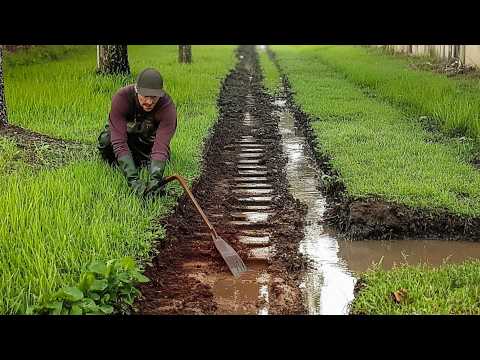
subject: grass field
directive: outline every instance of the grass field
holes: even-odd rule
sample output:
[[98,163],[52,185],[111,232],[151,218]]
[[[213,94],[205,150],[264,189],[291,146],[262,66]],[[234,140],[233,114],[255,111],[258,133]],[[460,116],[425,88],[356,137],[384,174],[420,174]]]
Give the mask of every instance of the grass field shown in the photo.
[[314,57],[323,63],[327,64],[342,74],[349,81],[361,87],[374,92],[376,96],[387,100],[405,110],[418,116],[427,116],[433,120],[448,134],[466,135],[477,138],[480,136],[480,82],[479,78],[466,81],[457,81],[444,75],[434,73],[427,71],[415,71],[408,67],[409,61],[404,57],[397,57],[382,53],[376,49],[372,49],[356,46],[325,46],[315,49]]
[[259,59],[263,74],[264,80],[264,86],[268,93],[272,96],[281,92],[281,88],[282,84],[281,80],[281,76],[278,70],[274,64],[269,58],[267,53],[265,49],[261,48],[257,50],[259,55]]
[[[363,280],[367,284],[351,304],[351,314],[359,314],[380,315],[385,314],[396,315],[415,314],[419,315],[428,314],[459,314],[480,315],[480,298],[480,261],[472,260],[459,264],[446,264],[432,269],[424,265],[410,266],[404,265],[396,267],[389,271],[373,268],[362,275]],[[395,302],[392,296],[392,292],[398,292],[400,296]]]
[[[141,261],[147,260],[154,244],[153,239],[162,237],[163,229],[152,225],[152,220],[165,215],[172,210],[181,189],[175,187],[174,195],[145,203],[130,192],[122,175],[117,171],[113,171],[95,156],[53,170],[46,168],[36,171],[27,170],[15,171],[0,178],[1,195],[0,228],[0,314],[24,313],[27,307],[49,297],[59,287],[74,283],[91,260],[103,261],[130,255]],[[166,170],[166,174],[179,173],[191,182],[200,172],[201,152],[204,140],[217,117],[216,101],[221,81],[234,65],[234,46],[193,46],[193,65],[177,64],[177,46],[129,46],[129,59],[133,74],[129,77],[106,77],[95,75],[95,46],[85,46],[52,61],[41,60],[27,65],[15,60],[16,53],[5,65],[5,85],[9,119],[11,123],[46,134],[66,139],[79,140],[95,146],[95,140],[106,121],[112,96],[119,87],[134,81],[135,76],[143,67],[150,66],[158,68],[164,76],[166,89],[177,105],[178,121],[177,133],[172,141],[172,160]],[[1,139],[0,167],[10,166],[18,149],[11,141]]]
[[[479,172],[467,163],[471,148],[457,139],[436,138],[408,116],[417,105],[387,102],[373,90],[366,92],[355,79],[370,78],[361,72],[370,69],[359,66],[353,79],[341,72],[342,67],[334,64],[333,54],[345,54],[352,50],[346,47],[306,47],[274,46],[274,50],[295,91],[295,100],[312,118],[312,126],[324,151],[330,155],[333,165],[340,173],[347,187],[348,195],[356,197],[377,197],[419,207],[434,209],[447,208],[450,212],[476,216],[480,214]],[[446,264],[433,269],[424,265],[413,266],[401,265],[387,271],[375,266],[360,276],[364,286],[351,305],[351,314],[479,314],[480,277],[480,262],[476,259],[459,264]],[[383,62],[401,65],[400,60],[373,53],[371,60],[364,54],[363,61],[368,64],[376,61],[377,68],[383,69]],[[477,86],[464,78],[462,87],[470,89]],[[266,87],[272,92],[277,85],[266,80]],[[444,81],[451,81],[450,86],[455,86],[459,82],[436,75]],[[410,89],[419,89],[419,83],[409,83]],[[329,61],[324,61],[324,50],[330,55]],[[414,69],[403,73],[407,79]],[[394,301],[393,293],[397,294],[399,302]]]
[[[295,100],[314,119],[312,126],[324,151],[331,157],[331,163],[339,172],[346,186],[348,195],[355,198],[373,197],[430,210],[446,210],[452,213],[470,216],[480,216],[480,173],[467,162],[471,150],[470,145],[457,138],[437,140],[433,135],[423,129],[419,122],[413,121],[399,108],[383,101],[374,95],[368,95],[353,81],[340,72],[337,67],[323,61],[323,51],[335,52],[329,47],[305,46],[273,46],[274,50],[296,93]],[[419,86],[412,83],[411,88]]]

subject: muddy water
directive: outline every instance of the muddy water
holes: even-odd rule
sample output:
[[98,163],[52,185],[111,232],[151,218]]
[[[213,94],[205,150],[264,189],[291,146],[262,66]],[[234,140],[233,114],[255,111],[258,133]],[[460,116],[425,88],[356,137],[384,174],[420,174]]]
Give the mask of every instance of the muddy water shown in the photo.
[[232,144],[225,145],[224,150],[235,153],[235,159],[233,163],[236,168],[236,176],[231,180],[232,186],[230,192],[236,196],[237,209],[229,214],[230,218],[229,225],[234,226],[238,229],[237,239],[250,248],[249,255],[246,264],[249,270],[235,279],[229,274],[217,274],[209,279],[217,307],[217,314],[246,314],[269,315],[269,286],[270,276],[266,269],[273,248],[267,228],[268,224],[267,218],[274,213],[271,202],[275,191],[271,183],[270,172],[264,164],[267,155],[265,151],[265,139],[258,138],[254,135],[257,128],[261,126],[256,114],[248,111],[255,103],[252,94],[248,92],[246,98],[247,111],[243,115],[243,130],[249,135],[242,135]]
[[344,240],[339,242],[339,254],[348,264],[349,269],[357,273],[365,271],[370,268],[375,264],[379,265],[382,269],[389,269],[396,265],[405,264],[413,265],[422,263],[433,267],[446,263],[459,263],[471,258],[476,259],[480,259],[480,244],[464,241],[428,240],[402,240],[380,241],[373,240],[365,241],[350,241]]
[[302,285],[307,309],[310,314],[347,314],[347,304],[353,299],[353,290],[356,279],[342,259],[338,255],[339,246],[337,240],[323,231],[323,226],[318,221],[322,219],[325,209],[326,201],[318,189],[318,171],[313,160],[308,154],[306,150],[307,143],[305,137],[295,128],[293,116],[285,107],[285,100],[278,100],[274,103],[284,109],[277,113],[280,117],[279,125],[284,151],[288,158],[286,169],[290,190],[293,196],[307,205],[308,209],[306,217],[305,237],[300,246],[300,251],[310,257],[314,262],[315,269],[307,274]]
[[284,151],[288,157],[287,174],[290,190],[293,196],[306,204],[309,208],[306,217],[305,237],[300,246],[300,251],[313,260],[315,269],[307,273],[303,282],[304,300],[309,314],[347,314],[349,304],[353,299],[353,289],[359,273],[365,271],[374,264],[379,264],[386,270],[397,264],[407,263],[411,265],[422,263],[435,266],[445,263],[458,263],[470,258],[480,258],[480,244],[466,241],[404,240],[378,241],[355,241],[337,240],[334,233],[325,229],[322,223],[326,200],[317,188],[319,171],[309,152],[305,137],[295,126],[293,117],[286,107],[284,99],[278,99],[274,102],[281,110],[276,112],[280,119],[279,125]]
[[248,265],[248,271],[243,273],[237,279],[227,273],[222,276],[216,276],[212,287],[212,291],[215,297],[218,309],[216,314],[248,315],[252,314],[263,315],[268,315],[268,289],[269,275],[264,269],[263,265],[250,262]]

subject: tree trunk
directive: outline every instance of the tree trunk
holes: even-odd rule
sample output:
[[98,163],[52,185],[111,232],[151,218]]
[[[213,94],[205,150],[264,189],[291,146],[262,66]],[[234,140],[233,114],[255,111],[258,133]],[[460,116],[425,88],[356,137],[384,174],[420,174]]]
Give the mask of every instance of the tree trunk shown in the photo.
[[104,74],[123,74],[128,75],[130,74],[130,70],[128,58],[128,52],[127,45],[97,45],[97,72]]
[[0,45],[0,128],[8,125],[8,121],[6,105],[5,101],[4,88],[3,65],[2,67],[3,59],[3,52],[2,54],[3,47],[4,46]]
[[192,58],[191,45],[179,45],[179,57],[178,59],[179,63],[190,63],[192,62]]

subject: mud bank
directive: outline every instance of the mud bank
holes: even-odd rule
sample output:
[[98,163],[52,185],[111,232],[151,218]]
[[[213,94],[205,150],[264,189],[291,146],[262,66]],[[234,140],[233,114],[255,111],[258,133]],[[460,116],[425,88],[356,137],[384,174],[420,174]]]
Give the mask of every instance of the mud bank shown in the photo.
[[25,163],[35,169],[44,167],[53,168],[62,166],[71,161],[83,157],[94,156],[96,150],[95,146],[75,141],[71,141],[55,138],[13,125],[9,125],[6,127],[0,127],[0,137],[12,139],[23,153],[21,157]]
[[280,67],[274,53],[268,48],[269,56],[282,74],[284,91],[289,109],[294,114],[296,125],[303,130],[317,164],[322,172],[319,187],[328,199],[328,207],[325,213],[324,221],[331,226],[344,237],[351,240],[364,239],[404,239],[408,238],[429,239],[439,239],[480,241],[480,218],[474,218],[455,215],[443,210],[433,211],[409,207],[404,205],[386,201],[379,198],[358,199],[350,197],[345,191],[345,187],[338,173],[331,165],[329,155],[322,149],[311,127],[311,123],[314,119],[303,111],[300,106],[296,104],[293,98],[293,91],[287,76]]
[[167,238],[145,274],[153,281],[140,289],[145,297],[136,304],[139,312],[145,314],[300,314],[305,312],[299,287],[301,276],[308,264],[298,250],[298,245],[303,236],[303,226],[305,207],[291,197],[288,192],[285,171],[286,160],[282,152],[281,139],[278,128],[278,118],[272,115],[273,111],[272,99],[266,95],[262,86],[262,76],[254,46],[242,46],[237,50],[238,64],[222,84],[218,104],[220,116],[206,143],[203,154],[202,176],[193,185],[193,193],[220,236],[232,245],[247,265],[249,272],[236,279],[231,275],[208,235],[207,229],[187,198],[183,195],[174,212],[166,221]]

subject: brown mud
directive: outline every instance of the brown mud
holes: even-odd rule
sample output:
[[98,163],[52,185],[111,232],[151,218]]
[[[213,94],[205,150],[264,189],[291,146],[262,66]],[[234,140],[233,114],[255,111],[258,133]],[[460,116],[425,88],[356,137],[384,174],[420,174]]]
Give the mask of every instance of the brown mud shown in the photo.
[[3,48],[7,51],[13,53],[14,53],[20,50],[25,50],[33,47],[35,45],[3,45]]
[[273,115],[273,101],[265,92],[262,85],[262,74],[254,46],[242,46],[237,50],[238,64],[223,82],[218,102],[219,118],[206,142],[203,154],[203,170],[199,179],[193,183],[192,192],[220,236],[232,246],[243,259],[250,271],[235,280],[208,235],[208,230],[186,196],[181,197],[174,213],[165,220],[166,240],[159,245],[158,254],[144,273],[153,281],[140,287],[143,297],[135,304],[140,314],[252,314],[265,313],[264,308],[270,314],[305,314],[305,310],[299,285],[308,261],[298,252],[298,245],[303,236],[305,207],[295,200],[288,192],[285,170],[286,159],[283,154],[277,118]]
[[343,237],[350,240],[385,239],[405,239],[409,238],[461,240],[480,241],[480,218],[466,217],[453,214],[445,210],[433,211],[410,207],[376,198],[358,199],[349,196],[339,174],[332,166],[330,162],[330,156],[323,150],[316,137],[310,123],[315,120],[303,111],[300,106],[296,104],[293,98],[294,93],[287,77],[279,65],[274,53],[268,48],[268,54],[282,75],[284,90],[288,106],[294,115],[297,126],[303,130],[309,144],[316,163],[322,172],[319,187],[325,195],[328,201],[328,207],[325,214],[324,220],[327,225],[331,226]]
[[10,124],[5,127],[0,127],[0,137],[4,137],[13,140],[21,151],[15,160],[20,160],[34,169],[39,169],[43,167],[54,168],[62,166],[69,162],[83,157],[92,156],[96,150],[94,146],[76,141],[71,141],[55,138],[26,129],[15,125]]

